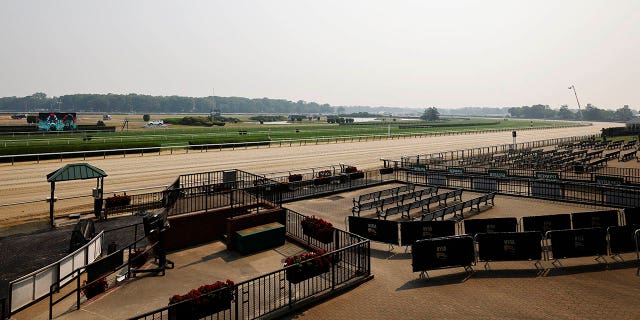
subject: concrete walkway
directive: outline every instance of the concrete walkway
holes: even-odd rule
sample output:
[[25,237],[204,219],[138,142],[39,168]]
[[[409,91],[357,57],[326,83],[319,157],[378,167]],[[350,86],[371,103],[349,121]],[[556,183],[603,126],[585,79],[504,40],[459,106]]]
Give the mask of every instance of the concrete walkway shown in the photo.
[[[492,262],[488,271],[481,266],[474,266],[475,274],[467,275],[462,268],[444,269],[429,272],[430,279],[420,279],[411,269],[411,253],[405,253],[405,247],[396,247],[391,252],[386,244],[372,243],[372,272],[375,278],[341,295],[286,318],[305,319],[585,319],[638,319],[640,307],[636,300],[640,295],[640,277],[636,276],[635,254],[624,254],[625,263],[598,264],[590,257],[563,260],[564,268],[555,268],[550,261],[542,261],[544,271],[538,272],[532,262]],[[230,278],[237,282],[280,268],[285,257],[305,250],[291,244],[245,257],[226,250],[224,244],[216,242],[172,254],[169,258],[176,263],[176,268],[168,271],[165,277],[143,277],[132,281],[92,301],[83,303],[80,310],[61,315],[57,319],[122,319],[167,305],[170,296],[185,293],[202,284]],[[599,210],[603,208],[513,197],[499,196],[495,199],[496,206],[472,218],[509,217]],[[390,186],[379,187],[286,204],[287,208],[309,215],[315,215],[333,222],[336,227],[344,229],[345,219],[350,213],[351,199],[359,194]],[[464,198],[475,196],[470,192]]]

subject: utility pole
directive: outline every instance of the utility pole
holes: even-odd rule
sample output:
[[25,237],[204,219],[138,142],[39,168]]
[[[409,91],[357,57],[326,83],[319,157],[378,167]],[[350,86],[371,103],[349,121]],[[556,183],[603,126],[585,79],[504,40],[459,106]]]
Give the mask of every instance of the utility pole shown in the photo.
[[572,85],[567,89],[573,90],[575,96],[579,109],[579,117],[581,124],[583,119],[583,117],[582,116],[580,103],[576,92],[575,87],[576,86]]

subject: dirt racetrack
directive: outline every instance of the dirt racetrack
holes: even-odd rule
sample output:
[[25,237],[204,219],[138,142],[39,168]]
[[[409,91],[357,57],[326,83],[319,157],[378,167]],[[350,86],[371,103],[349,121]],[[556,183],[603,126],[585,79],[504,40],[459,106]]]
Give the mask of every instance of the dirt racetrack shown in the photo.
[[[200,152],[192,151],[186,154],[139,155],[101,157],[82,159],[51,160],[38,163],[32,162],[0,164],[0,236],[6,235],[9,227],[31,222],[45,222],[48,217],[48,203],[44,200],[49,196],[50,186],[46,180],[46,175],[69,163],[86,162],[104,170],[109,176],[105,178],[105,196],[117,191],[168,185],[180,174],[237,168],[254,173],[265,173],[341,163],[367,168],[381,166],[381,158],[398,159],[402,156],[501,144],[512,143],[511,131],[500,132],[468,135],[458,135],[359,142],[285,147]],[[91,189],[97,185],[95,180],[56,183],[56,198],[81,197],[77,199],[57,201],[56,206],[56,217],[91,207]],[[591,126],[570,128],[518,131],[517,142],[522,142],[580,135],[599,134],[602,128],[623,125],[619,123],[595,123]],[[29,204],[9,205],[22,202],[34,202]]]

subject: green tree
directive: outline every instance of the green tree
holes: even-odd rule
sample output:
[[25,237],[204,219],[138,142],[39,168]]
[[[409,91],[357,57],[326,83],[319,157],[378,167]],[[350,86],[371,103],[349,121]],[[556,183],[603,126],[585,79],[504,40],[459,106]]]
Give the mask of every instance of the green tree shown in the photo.
[[149,114],[144,114],[143,117],[143,121],[148,122],[151,118]]
[[628,105],[624,105],[624,107],[622,108],[617,109],[614,114],[614,119],[618,121],[628,121],[634,117],[633,113],[630,109]]
[[575,118],[575,114],[571,111],[569,109],[567,105],[562,105],[559,110],[558,112],[558,116],[560,119],[564,119],[566,120]]
[[439,119],[439,112],[436,107],[432,107],[425,109],[425,110],[423,114],[420,118],[423,120],[428,121],[435,121]]

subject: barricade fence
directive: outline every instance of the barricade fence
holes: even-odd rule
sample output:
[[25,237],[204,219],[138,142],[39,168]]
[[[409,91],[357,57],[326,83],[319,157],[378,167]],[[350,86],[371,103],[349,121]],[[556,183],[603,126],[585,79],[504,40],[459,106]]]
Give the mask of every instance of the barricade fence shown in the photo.
[[602,227],[547,231],[544,236],[536,231],[514,232],[500,232],[478,233],[474,236],[466,234],[461,235],[417,240],[412,245],[412,260],[413,272],[421,272],[420,276],[426,275],[426,271],[445,268],[462,267],[467,269],[479,262],[486,262],[485,269],[489,262],[504,261],[535,261],[536,270],[542,269],[541,260],[550,260],[554,266],[560,266],[560,259],[596,256],[595,260],[601,263],[606,263],[605,256],[609,255],[615,260],[618,254],[636,252],[640,269],[640,258],[639,243],[640,225],[604,228]]
[[347,222],[350,232],[377,242],[393,245],[411,246],[415,241],[433,238],[468,235],[474,237],[480,234],[528,234],[537,233],[540,239],[551,231],[580,230],[584,229],[597,228],[607,231],[611,255],[616,255],[622,252],[631,252],[635,249],[633,239],[633,231],[640,228],[640,224],[631,223],[623,226],[620,212],[616,210],[602,210],[598,211],[523,217],[519,223],[517,218],[513,217],[474,219],[469,219],[458,222],[451,220],[456,217],[449,217],[449,220],[435,221],[389,221],[373,218],[349,216]]
[[[233,298],[229,303],[225,302],[223,307],[198,316],[199,318],[232,319],[257,319],[270,315],[281,314],[307,301],[312,297],[317,298],[369,278],[371,270],[370,257],[370,244],[368,240],[353,234],[338,229],[334,229],[334,240],[330,243],[312,242],[304,235],[300,222],[306,216],[291,210],[287,210],[286,217],[286,224],[287,236],[291,239],[308,245],[313,248],[328,250],[318,259],[326,259],[331,262],[327,269],[321,272],[304,279],[297,278],[293,265],[233,285]],[[167,306],[132,318],[130,319],[169,319],[177,313],[180,305],[188,302],[181,303]]]

